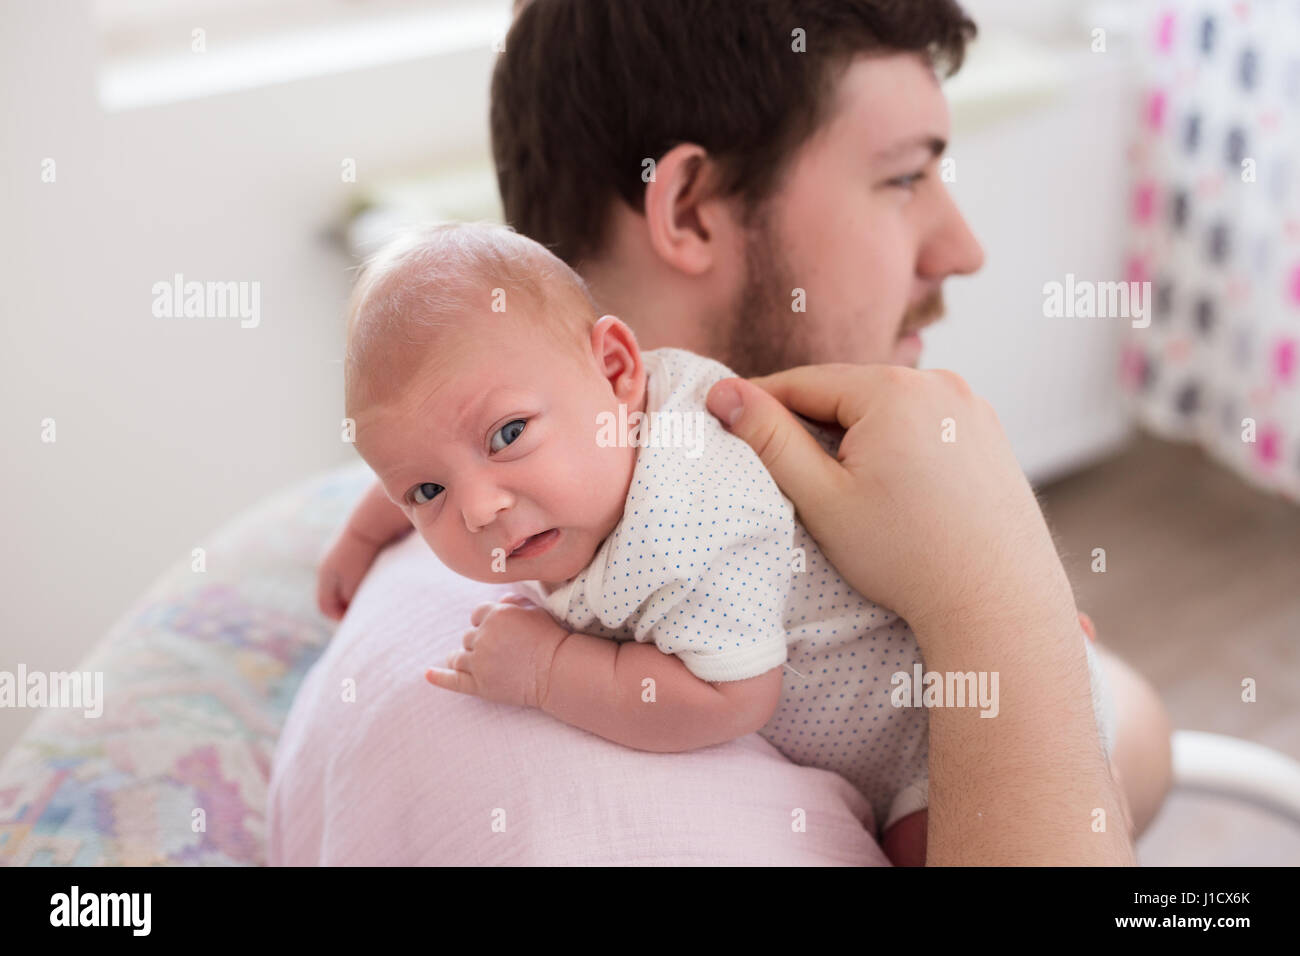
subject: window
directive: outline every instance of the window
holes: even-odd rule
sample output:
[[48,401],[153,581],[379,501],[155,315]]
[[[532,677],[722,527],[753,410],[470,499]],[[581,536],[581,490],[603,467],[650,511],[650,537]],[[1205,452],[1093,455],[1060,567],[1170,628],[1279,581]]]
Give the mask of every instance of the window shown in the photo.
[[511,0],[94,0],[103,53],[100,86],[100,103],[111,111],[145,107],[422,58],[451,55],[474,49],[488,50],[503,38],[511,19]]

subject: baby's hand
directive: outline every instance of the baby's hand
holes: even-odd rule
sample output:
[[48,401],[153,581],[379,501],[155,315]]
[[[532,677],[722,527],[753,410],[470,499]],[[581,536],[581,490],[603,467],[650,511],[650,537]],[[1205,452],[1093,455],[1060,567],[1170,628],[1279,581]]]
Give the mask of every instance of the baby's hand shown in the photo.
[[448,655],[447,668],[429,668],[425,678],[436,686],[515,706],[540,707],[545,699],[550,667],[556,650],[570,633],[544,610],[520,595],[508,595],[498,603],[481,605],[472,612],[471,621],[475,628],[464,635],[463,648]]
[[362,580],[379,552],[374,542],[364,539],[348,526],[338,536],[328,550],[318,570],[318,582],[317,601],[321,612],[333,620],[340,620],[356,593]]

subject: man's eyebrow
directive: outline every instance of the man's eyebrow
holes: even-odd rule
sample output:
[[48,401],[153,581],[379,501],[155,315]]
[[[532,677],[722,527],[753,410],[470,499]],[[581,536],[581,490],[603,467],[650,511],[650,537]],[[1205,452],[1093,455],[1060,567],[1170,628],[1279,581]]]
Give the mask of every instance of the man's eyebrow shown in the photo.
[[927,149],[935,159],[944,153],[947,147],[947,141],[941,137],[930,134],[916,136],[884,148],[873,155],[870,160],[876,164],[882,164],[898,158],[918,149]]

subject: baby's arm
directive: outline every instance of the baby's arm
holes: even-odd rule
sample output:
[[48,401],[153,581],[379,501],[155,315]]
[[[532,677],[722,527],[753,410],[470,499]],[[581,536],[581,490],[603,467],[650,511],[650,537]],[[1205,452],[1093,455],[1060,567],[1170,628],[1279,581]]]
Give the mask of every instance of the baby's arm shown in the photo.
[[551,663],[542,709],[567,723],[632,748],[656,752],[678,752],[706,747],[741,737],[764,726],[776,709],[783,684],[780,666],[750,679],[709,683],[693,675],[679,657],[663,653],[654,644],[620,643],[584,634],[570,634],[557,649]]
[[711,683],[694,675],[680,658],[649,643],[624,643],[571,631],[522,595],[508,595],[498,602],[479,606],[471,614],[472,629],[462,639],[463,648],[449,655],[446,668],[429,668],[425,678],[435,686],[517,706],[537,707],[567,723],[626,746],[654,752],[677,752],[705,747],[737,738],[761,728],[775,711],[781,691],[781,668],[773,667],[755,677]]
[[375,482],[354,509],[344,527],[332,543],[318,571],[318,606],[325,615],[336,620],[342,617],[370,566],[381,550],[412,528],[403,511],[390,500],[379,481]]

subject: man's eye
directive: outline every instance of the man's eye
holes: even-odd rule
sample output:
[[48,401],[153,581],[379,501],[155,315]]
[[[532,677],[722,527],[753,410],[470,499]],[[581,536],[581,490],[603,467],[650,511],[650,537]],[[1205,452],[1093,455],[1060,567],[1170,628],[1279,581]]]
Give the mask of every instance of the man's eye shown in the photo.
[[909,189],[913,188],[917,183],[925,178],[926,173],[923,171],[903,176],[889,181],[889,185]]
[[[514,442],[524,430],[526,422],[521,419],[511,421],[494,433],[491,444],[491,450],[495,452]],[[497,437],[502,437],[502,444],[498,448]]]
[[435,483],[423,483],[413,488],[410,494],[411,499],[414,504],[424,504],[432,500],[438,494],[444,490],[442,486]]

